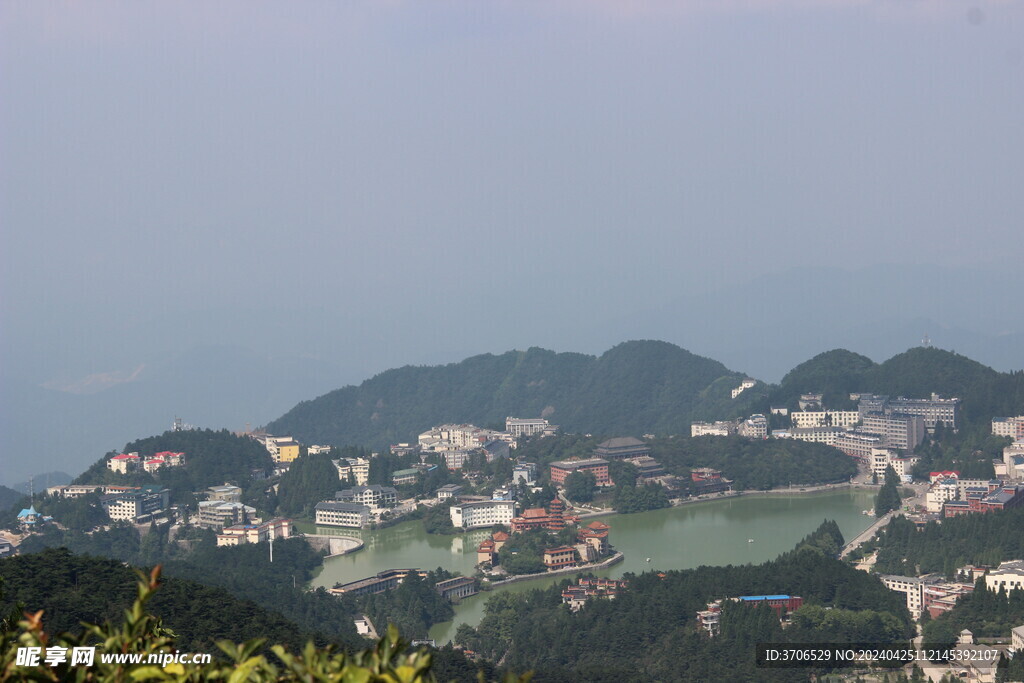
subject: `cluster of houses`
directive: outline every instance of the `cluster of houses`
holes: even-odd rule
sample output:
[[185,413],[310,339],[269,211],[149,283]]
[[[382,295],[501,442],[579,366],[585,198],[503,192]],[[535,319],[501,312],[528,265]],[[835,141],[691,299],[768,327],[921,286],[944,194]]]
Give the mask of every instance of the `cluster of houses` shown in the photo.
[[[576,544],[549,547],[543,550],[541,560],[547,571],[571,568],[595,562],[608,555],[611,549],[609,538],[610,527],[602,522],[594,521],[578,530]],[[526,510],[523,516],[513,521],[513,532],[519,532],[535,529],[542,529],[553,532],[563,530],[568,522],[577,523],[579,519],[564,514],[564,504],[556,500],[547,509],[539,508]],[[510,534],[500,530],[494,532],[477,546],[477,566],[484,570],[491,569],[499,564],[499,552],[510,539]]]
[[167,451],[163,451],[142,458],[137,452],[115,455],[107,461],[107,468],[114,472],[125,474],[141,470],[151,474],[163,467],[179,467],[184,465],[185,453]]
[[774,438],[788,438],[831,445],[871,466],[875,451],[886,449],[891,453],[912,451],[939,424],[954,430],[959,428],[960,398],[944,398],[934,393],[928,399],[896,397],[866,393],[850,393],[850,400],[858,402],[857,410],[831,410],[824,407],[822,393],[809,393],[800,395],[798,412],[784,407],[771,407],[771,414],[789,417],[791,427],[768,431],[768,419],[760,413],[741,420],[691,423],[691,436],[727,436],[735,434],[753,439]]
[[471,424],[446,424],[434,427],[420,434],[415,448],[406,443],[392,447],[392,452],[400,453],[411,452],[414,448],[419,452],[425,454],[433,453],[438,455],[449,470],[460,470],[474,452],[482,452],[488,462],[500,457],[509,457],[511,449],[515,449],[518,438],[536,435],[548,435],[557,433],[558,426],[549,424],[548,420],[541,418],[528,418],[506,417],[506,431],[499,431],[481,428]]
[[562,591],[562,603],[568,605],[571,611],[576,612],[583,608],[587,601],[591,599],[614,599],[620,590],[625,589],[628,581],[603,578],[584,577],[577,580],[576,584],[568,586]]

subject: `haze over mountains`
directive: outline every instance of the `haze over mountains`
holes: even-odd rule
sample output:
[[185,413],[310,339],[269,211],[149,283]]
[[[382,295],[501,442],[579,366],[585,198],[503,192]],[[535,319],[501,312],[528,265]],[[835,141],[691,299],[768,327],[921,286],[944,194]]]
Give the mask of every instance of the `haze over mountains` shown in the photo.
[[[996,306],[988,306],[986,291],[1012,291],[1019,274],[965,269],[875,268],[849,272],[838,269],[809,269],[753,280],[713,292],[652,293],[650,308],[608,315],[583,310],[561,318],[545,309],[503,325],[464,325],[451,333],[450,321],[426,315],[390,320],[381,317],[354,328],[325,308],[301,308],[279,315],[197,316],[189,332],[153,336],[153,328],[138,322],[125,328],[124,346],[97,352],[99,367],[123,373],[92,393],[71,393],[97,389],[100,382],[40,375],[30,363],[3,367],[1,426],[7,445],[0,480],[9,485],[49,469],[77,473],[106,451],[122,448],[127,441],[166,430],[176,416],[200,427],[239,429],[258,426],[285,414],[292,406],[348,384],[354,385],[390,367],[456,362],[483,352],[505,353],[510,348],[544,347],[600,354],[627,338],[663,339],[718,362],[723,377],[746,374],[775,383],[792,367],[828,348],[847,348],[880,361],[917,344],[925,333],[937,344],[1001,370],[1021,369],[1024,340],[1018,319]],[[11,457],[13,445],[28,443],[38,457]],[[208,345],[188,346],[194,337],[201,337]],[[144,358],[128,350],[146,348]],[[144,347],[147,328],[153,348]],[[245,344],[225,344],[243,338]]]

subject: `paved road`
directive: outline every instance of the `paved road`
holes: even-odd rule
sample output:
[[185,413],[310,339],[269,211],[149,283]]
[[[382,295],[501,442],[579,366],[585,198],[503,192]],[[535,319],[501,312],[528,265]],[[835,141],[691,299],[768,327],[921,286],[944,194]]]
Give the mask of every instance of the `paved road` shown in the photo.
[[879,529],[886,525],[892,518],[898,514],[903,514],[899,511],[893,511],[876,520],[871,526],[848,543],[844,547],[841,553],[840,558],[844,557],[861,544],[873,538]]

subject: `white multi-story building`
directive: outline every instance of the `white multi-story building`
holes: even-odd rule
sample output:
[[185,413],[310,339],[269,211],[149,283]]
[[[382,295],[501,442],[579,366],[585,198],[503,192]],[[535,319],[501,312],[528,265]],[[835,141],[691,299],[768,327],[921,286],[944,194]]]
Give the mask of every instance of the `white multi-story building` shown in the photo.
[[328,445],[312,445],[307,448],[307,455],[317,455],[323,453],[329,453],[332,447]]
[[536,480],[537,467],[535,463],[521,462],[514,466],[512,477],[512,482],[515,484],[533,485]]
[[883,438],[885,447],[906,450],[911,450],[923,441],[925,433],[925,421],[923,417],[916,415],[893,413],[870,413],[863,416],[861,431],[877,434]]
[[354,483],[358,486],[366,486],[368,479],[370,463],[368,459],[360,458],[355,459],[349,458],[341,458],[332,461],[338,473],[339,480],[343,481],[347,481],[350,476],[354,479]]
[[862,416],[872,413],[911,415],[923,418],[925,429],[932,431],[939,422],[953,429],[958,429],[961,399],[957,398],[944,399],[937,394],[933,393],[930,399],[911,399],[900,397],[892,399],[885,395],[859,394],[858,410]]
[[738,387],[734,388],[731,392],[731,398],[734,399],[738,397],[741,393],[747,389],[754,387],[756,384],[756,380],[752,378],[745,378]]
[[458,449],[456,450],[451,450],[439,451],[439,454],[444,458],[446,468],[450,470],[458,470],[462,468],[473,452],[470,450]]
[[470,424],[445,424],[431,429],[419,435],[418,442],[424,450],[465,449],[471,449],[479,447],[488,441],[496,439],[508,441],[515,441],[509,433],[483,429]]
[[126,454],[120,454],[112,457],[107,463],[107,468],[117,473],[126,474],[131,471],[135,471],[139,467],[141,460],[138,453],[130,453]]
[[315,506],[315,524],[322,525],[362,528],[369,522],[371,511],[369,507],[365,505],[335,501],[322,501]]
[[838,434],[833,445],[847,455],[853,457],[870,464],[872,460],[872,452],[884,446],[884,438],[878,435],[866,433],[855,430],[850,430]]
[[199,514],[198,525],[210,528],[221,528],[238,524],[248,523],[255,518],[256,509],[237,501],[212,500],[198,502],[198,508]]
[[1014,417],[994,417],[992,420],[992,434],[998,436],[1005,436],[1015,440],[1020,440],[1024,441],[1024,416],[1018,416]]
[[933,392],[930,399],[911,399],[900,397],[889,401],[889,410],[894,413],[923,417],[925,427],[929,430],[933,430],[938,422],[942,422],[947,428],[958,429],[961,398],[944,398]]
[[397,502],[397,490],[391,487],[376,485],[369,486],[358,486],[336,492],[335,498],[341,502],[352,503],[369,506],[373,509],[394,506]]
[[737,432],[737,423],[729,421],[718,421],[713,423],[699,422],[695,422],[691,423],[691,437],[708,436],[708,435],[717,436],[728,436]]
[[942,579],[930,577],[911,577],[892,575],[877,575],[886,587],[891,590],[902,593],[906,596],[907,607],[914,619],[920,618],[923,604],[923,591],[926,586],[940,583]]
[[1002,562],[997,569],[991,570],[985,575],[986,586],[989,590],[996,591],[1002,589],[1007,593],[1013,590],[1024,590],[1024,560],[1013,560]]
[[793,427],[800,428],[827,427],[853,427],[860,422],[861,417],[859,411],[806,411],[792,412],[790,416]]
[[822,443],[828,445],[835,445],[837,438],[845,431],[839,427],[812,427],[803,429],[797,428],[788,429],[789,438],[816,443]]
[[894,450],[885,448],[871,448],[871,463],[872,472],[880,477],[884,477],[885,472],[887,467],[892,466],[897,475],[901,478],[910,475],[913,468],[920,460],[920,456],[911,456],[901,457]]
[[509,525],[515,516],[515,501],[491,500],[454,504],[450,509],[451,520],[454,526],[469,529],[502,525]]
[[[101,494],[106,493],[108,487],[94,484],[90,485],[72,485],[68,485],[49,487],[45,490],[47,494],[54,497],[59,497],[72,499],[81,497],[91,493],[97,492]],[[114,487],[119,489],[123,489],[126,487]]]
[[539,433],[552,432],[558,429],[557,426],[549,424],[548,420],[541,418],[526,418],[506,417],[506,432],[516,438],[524,436],[531,436]]
[[754,414],[742,422],[738,429],[738,433],[742,436],[753,439],[763,439],[767,438],[768,432],[768,420],[764,415],[758,414]]
[[217,546],[232,546],[250,543],[258,543],[281,538],[288,538],[291,534],[291,521],[283,518],[275,518],[259,524],[242,524],[225,527],[217,536]]
[[959,483],[957,479],[952,477],[935,481],[926,495],[926,511],[934,513],[941,512],[945,503],[951,501],[959,499]]
[[158,486],[145,486],[129,489],[123,492],[109,494],[102,497],[100,501],[111,520],[125,520],[133,522],[143,517],[166,510],[169,506],[169,490]]

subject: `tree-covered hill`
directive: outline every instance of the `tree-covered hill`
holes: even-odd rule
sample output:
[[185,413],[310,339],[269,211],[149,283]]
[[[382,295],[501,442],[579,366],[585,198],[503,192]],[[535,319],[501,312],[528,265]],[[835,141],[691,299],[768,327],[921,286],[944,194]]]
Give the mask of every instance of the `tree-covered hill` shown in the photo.
[[932,393],[963,398],[965,426],[982,429],[992,416],[1024,413],[1024,371],[1001,373],[955,353],[934,348],[913,348],[879,364],[862,355],[841,349],[825,352],[795,367],[776,387],[759,383],[733,400],[730,393],[744,377],[716,361],[698,356],[671,344],[657,341],[633,341],[620,344],[598,357],[533,348],[496,355],[485,354],[444,366],[406,367],[387,371],[356,386],[349,386],[301,403],[266,427],[274,434],[289,434],[307,443],[355,444],[377,448],[409,439],[431,426],[447,422],[469,422],[483,426],[503,423],[505,416],[546,417],[567,431],[608,435],[653,433],[687,435],[691,421],[729,419],[757,412],[766,413],[772,404],[796,408],[800,393],[822,392],[828,408],[854,408],[849,393],[866,391],[894,396],[927,397]]
[[308,443],[358,444],[376,447],[410,439],[431,426],[447,422],[470,422],[481,425],[503,423],[506,416],[544,416],[569,431],[611,433],[688,433],[690,419],[737,416],[748,412],[758,393],[755,387],[733,402],[729,393],[745,377],[716,361],[700,357],[671,344],[655,341],[636,341],[620,344],[598,357],[574,353],[558,353],[538,348],[495,355],[485,354],[444,366],[391,369],[357,386],[349,386],[300,404],[267,426],[271,433],[292,435]]
[[[44,623],[49,633],[76,630],[81,622],[99,623],[119,620],[135,598],[138,576],[129,568],[117,560],[77,555],[64,548],[56,548],[0,560],[0,578],[3,584],[3,598],[0,602],[0,613],[7,614],[20,602],[29,613],[44,609]],[[164,620],[164,626],[177,633],[182,650],[214,652],[216,639],[242,640],[264,637],[295,650],[310,637],[310,633],[302,633],[293,622],[250,601],[237,598],[223,589],[177,578],[165,578],[162,587],[149,605],[153,613]]]
[[[802,541],[795,549],[768,563],[627,575],[628,586],[612,600],[592,599],[575,614],[562,604],[561,585],[522,593],[497,593],[489,598],[479,627],[460,626],[455,640],[479,653],[510,666],[536,668],[538,680],[638,681],[775,681],[808,680],[809,670],[757,669],[753,660],[757,642],[899,642],[913,633],[903,597],[887,590],[878,579],[834,559],[844,540],[835,522],[827,522]],[[802,596],[805,606],[795,612],[793,627],[783,630],[774,612],[729,603],[723,609],[720,636],[710,639],[697,625],[696,614],[710,600],[757,594],[786,594]]]
[[865,374],[877,366],[870,358],[842,349],[835,349],[820,354],[794,368],[784,376],[779,386],[772,394],[773,405],[786,405],[795,409],[800,394],[822,392],[823,400],[828,407],[837,409],[850,406],[849,393],[866,390],[862,384]]
[[7,511],[21,502],[23,498],[27,498],[28,497],[14,489],[1,485],[0,486],[0,511]]
[[968,358],[950,351],[929,347],[915,347],[895,356],[878,365],[864,356],[840,349],[825,352],[794,368],[770,393],[769,404],[796,408],[800,393],[823,392],[826,406],[834,409],[855,407],[849,399],[849,392],[871,392],[884,395],[927,398],[933,393],[962,399],[964,424],[969,428],[986,428],[992,416],[1017,415],[1024,411],[1024,371],[1001,373]]
[[274,464],[266,449],[253,439],[237,436],[226,430],[215,431],[207,429],[199,430],[167,431],[160,435],[140,439],[127,444],[123,452],[138,452],[142,457],[165,451],[185,453],[185,466],[162,468],[155,473],[136,472],[125,475],[113,472],[107,468],[107,462],[115,453],[109,453],[74,480],[74,484],[124,484],[135,485],[159,483],[171,489],[172,500],[177,503],[195,503],[193,492],[229,482],[244,488],[252,485],[252,471],[257,468],[269,472]]

